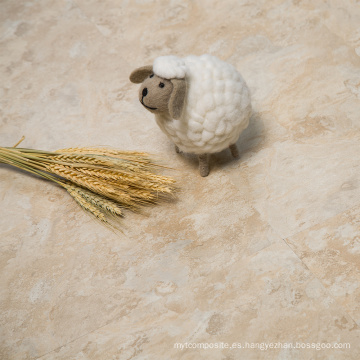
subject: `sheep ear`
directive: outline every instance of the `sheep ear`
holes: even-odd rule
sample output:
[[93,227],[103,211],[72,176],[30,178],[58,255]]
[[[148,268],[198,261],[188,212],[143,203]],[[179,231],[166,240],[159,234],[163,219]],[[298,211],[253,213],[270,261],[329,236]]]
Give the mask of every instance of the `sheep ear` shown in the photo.
[[179,119],[182,113],[185,104],[185,100],[187,87],[185,79],[172,79],[171,81],[173,85],[173,89],[170,98],[168,108],[169,106],[169,112],[172,118],[177,120],[178,119]]
[[153,71],[153,69],[152,65],[147,65],[149,66],[144,66],[136,69],[131,73],[129,78],[132,83],[142,83]]

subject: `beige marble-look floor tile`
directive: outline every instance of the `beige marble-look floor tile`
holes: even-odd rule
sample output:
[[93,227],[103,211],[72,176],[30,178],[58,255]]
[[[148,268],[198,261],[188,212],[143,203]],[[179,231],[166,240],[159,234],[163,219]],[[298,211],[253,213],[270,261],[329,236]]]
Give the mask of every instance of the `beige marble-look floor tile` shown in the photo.
[[[134,323],[138,321],[137,314],[163,292],[172,292],[187,285],[190,277],[206,277],[213,263],[230,265],[249,255],[253,254],[279,241],[269,226],[261,220],[257,212],[247,200],[245,195],[234,194],[234,188],[226,176],[218,171],[205,187],[193,182],[188,192],[182,194],[182,201],[166,204],[151,210],[151,217],[127,213],[122,234],[114,234],[81,212],[76,204],[62,189],[52,187],[48,183],[42,197],[50,196],[46,208],[42,199],[35,196],[29,197],[27,204],[34,214],[23,232],[16,231],[18,224],[24,221],[18,217],[9,220],[13,227],[4,233],[2,251],[4,257],[2,261],[0,306],[2,331],[7,334],[2,343],[2,355],[6,358],[34,359],[78,338],[90,333],[116,319],[120,319],[132,313]],[[198,170],[195,166],[182,180],[183,186],[198,177]],[[194,255],[184,263],[179,254],[185,248]],[[205,199],[212,195],[208,201],[197,203],[194,199],[195,193]],[[33,179],[32,186],[37,187],[43,180]],[[9,194],[18,191],[16,181]],[[18,205],[14,203],[9,212],[14,213]],[[206,251],[207,261],[202,261],[202,251]],[[180,302],[174,301],[173,307],[181,306]],[[67,216],[55,217],[56,212]],[[15,231],[19,238],[11,236]],[[220,183],[224,188],[218,192]],[[208,222],[213,225],[204,227]],[[56,197],[56,202],[49,200]]]
[[[58,139],[64,147],[68,145],[67,140],[73,138],[78,143],[87,139],[88,120],[83,117],[83,107],[89,105],[83,103],[84,98],[91,92],[89,85],[92,79],[88,76],[87,67],[88,59],[92,57],[93,44],[97,44],[101,39],[93,25],[82,14],[76,7],[72,7],[71,2],[55,1],[48,7],[45,2],[29,2],[27,6],[11,2],[4,3],[4,12],[7,16],[6,20],[2,22],[3,28],[14,30],[2,32],[0,39],[4,59],[0,68],[3,94],[1,104],[2,112],[2,124],[5,128],[2,146],[10,146],[14,144],[13,138],[20,139],[22,135],[26,136],[27,146],[55,150]],[[53,131],[48,132],[49,126]],[[7,144],[8,138],[11,143]]]
[[[129,213],[124,221],[124,234],[113,234],[82,213],[67,194],[49,184],[1,166],[0,185],[1,268],[0,279],[1,334],[0,357],[7,359],[129,359],[177,358],[198,359],[358,359],[358,311],[355,284],[356,259],[349,245],[341,245],[342,240],[350,239],[348,219],[352,221],[349,210],[358,204],[359,93],[360,9],[355,0],[311,1],[240,1],[236,0],[166,1],[43,1],[2,1],[0,15],[0,146],[12,146],[24,133],[26,140],[22,146],[50,150],[78,145],[109,145],[124,149],[139,149],[161,154],[164,162],[176,168],[180,187],[179,200],[148,211],[149,218]],[[210,178],[199,178],[196,160],[190,156],[178,156],[170,143],[157,127],[152,116],[142,108],[137,99],[137,88],[127,78],[134,67],[151,63],[156,56],[169,54],[182,55],[211,53],[235,65],[249,84],[254,108],[253,121],[238,141],[243,158],[235,162],[226,151],[212,156]],[[173,349],[173,342],[225,341],[250,342],[289,341],[349,342],[352,349],[321,351],[276,350],[271,352],[227,350],[207,351]],[[334,256],[341,260],[340,267],[327,262],[322,271],[311,261],[325,258],[316,250],[301,259],[310,269],[299,260],[312,231],[321,231],[323,222],[334,236],[331,241],[323,234],[316,237],[337,246]],[[280,238],[287,238],[296,254]]]
[[[103,228],[89,220],[65,194],[57,203],[59,212],[69,214],[47,225],[47,235],[43,236],[44,223],[37,225],[40,232],[16,244],[3,246],[2,295],[3,331],[12,334],[2,346],[3,357],[29,359],[100,359],[113,357],[117,359],[138,358],[217,358],[222,355],[237,359],[239,355],[238,350],[226,350],[201,353],[189,349],[180,351],[173,348],[175,342],[335,342],[351,343],[351,350],[323,352],[318,358],[354,357],[357,352],[355,341],[358,331],[356,324],[340,306],[331,298],[322,285],[300,261],[283,241],[277,237],[248,201],[245,183],[242,194],[236,194],[226,174],[216,172],[206,186],[190,181],[198,173],[196,167],[181,180],[191,185],[181,201],[154,209],[151,218],[128,216],[129,222],[141,221],[141,227],[127,228],[122,236],[106,235]],[[315,352],[302,352],[283,349],[271,353],[272,358],[311,358]],[[268,352],[248,350],[244,353],[249,359],[268,358]],[[194,202],[194,195],[208,201]]]
[[360,145],[359,141],[355,139],[343,139],[316,143],[296,143],[291,140],[277,141],[271,145],[260,149],[255,156],[249,156],[245,159],[233,164],[229,171],[229,176],[235,185],[239,173],[246,174],[255,206],[265,221],[267,221],[282,238],[288,237],[349,209],[359,203],[360,190],[359,183],[360,170],[358,156]]
[[360,207],[359,205],[351,209],[314,226],[285,240],[315,276],[320,279],[331,295],[341,305],[358,324],[360,324],[360,306],[359,304],[360,296]]
[[[18,171],[2,165],[0,173],[0,180],[2,192],[1,201],[4,204],[10,204],[1,210],[0,223],[1,232],[0,247],[10,245],[19,244],[25,239],[29,239],[33,236],[39,236],[40,240],[45,242],[49,234],[49,230],[53,221],[56,217],[56,204],[63,199],[60,192],[56,191],[56,186],[38,178],[21,171]],[[41,196],[31,196],[40,189],[41,187]],[[30,210],[36,208],[36,213]]]
[[[148,300],[141,300],[141,310],[116,319],[99,329],[57,349],[41,358],[42,360],[59,359],[154,359],[322,359],[357,359],[360,353],[358,342],[359,328],[351,318],[329,295],[319,280],[315,278],[285,243],[278,243],[243,258],[236,262],[226,262],[210,252],[208,246],[195,247],[190,243],[177,248],[178,257],[164,263],[164,255],[146,260],[133,271],[127,273],[123,289],[148,293]],[[235,348],[239,343],[245,346],[245,342],[258,344],[283,343],[319,344],[324,343],[350,343],[350,349],[328,349],[324,350],[279,348],[270,350]],[[187,281],[178,282],[180,274],[172,272],[177,266],[188,268],[191,262],[192,271],[186,273]],[[190,349],[200,343],[217,345],[219,349]],[[164,265],[169,267],[168,273],[158,272]],[[188,348],[178,349],[176,344],[188,344]],[[208,267],[207,263],[212,263],[211,270],[204,272]],[[225,343],[234,348],[221,348]],[[202,261],[193,261],[201,257]]]

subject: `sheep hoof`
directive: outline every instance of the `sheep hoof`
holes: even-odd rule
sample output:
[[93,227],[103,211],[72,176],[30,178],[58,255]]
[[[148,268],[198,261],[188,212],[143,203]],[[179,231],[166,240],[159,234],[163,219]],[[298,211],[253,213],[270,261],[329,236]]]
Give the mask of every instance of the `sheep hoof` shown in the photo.
[[179,146],[175,145],[175,149],[176,153],[180,154],[183,152],[177,147]]
[[200,174],[202,177],[206,177],[208,176],[210,171],[209,166],[205,167],[200,167]]
[[237,159],[239,158],[239,154],[236,144],[233,144],[229,146],[229,148],[233,157]]
[[203,177],[205,177],[209,175],[210,170],[208,161],[208,157],[207,154],[203,154],[198,156],[199,160],[199,165],[200,175]]

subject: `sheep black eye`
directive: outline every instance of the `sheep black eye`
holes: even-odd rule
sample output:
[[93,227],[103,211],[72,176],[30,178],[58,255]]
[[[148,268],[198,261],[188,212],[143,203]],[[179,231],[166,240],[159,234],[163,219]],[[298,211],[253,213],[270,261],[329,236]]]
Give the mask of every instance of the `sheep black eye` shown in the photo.
[[159,86],[160,88],[164,88],[165,84],[161,82],[160,81]]
[[155,74],[152,74],[148,77],[152,78],[154,75]]

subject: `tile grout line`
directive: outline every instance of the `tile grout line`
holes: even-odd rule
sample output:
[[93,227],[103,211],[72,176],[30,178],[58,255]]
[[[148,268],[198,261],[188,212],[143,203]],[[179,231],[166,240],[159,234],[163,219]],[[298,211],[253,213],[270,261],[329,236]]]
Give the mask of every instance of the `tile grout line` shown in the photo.
[[114,319],[112,319],[105,324],[99,327],[84,334],[79,336],[76,338],[71,340],[64,344],[59,346],[54,349],[51,350],[44,354],[39,356],[40,357],[33,358],[33,360],[38,360],[58,350],[88,335],[93,333],[106,326],[110,324]]
[[[287,246],[291,251],[299,260],[308,271],[312,274],[314,278],[318,280],[324,289],[327,295],[336,303],[337,307],[345,312],[349,317],[357,326],[359,325],[357,322],[348,312],[337,300],[329,291],[325,285],[324,285],[322,280],[318,278],[302,259],[298,256],[294,250],[289,244],[286,240],[288,237],[284,238],[267,222],[268,225],[274,232]],[[300,233],[306,230],[302,230],[291,236],[295,236],[295,235]],[[358,204],[353,207],[359,206],[360,204]],[[321,224],[324,222],[321,222],[317,224]],[[328,218],[327,220],[324,221],[328,221]],[[346,210],[347,211],[350,209]],[[335,215],[336,216],[339,214]]]
[[289,248],[301,262],[310,273],[320,282],[324,289],[327,295],[336,303],[338,307],[344,311],[353,321],[356,325],[360,325],[358,323],[348,312],[337,300],[329,291],[327,287],[326,287],[321,279],[316,276],[313,272],[307,265],[298,255],[291,246],[286,240],[286,239],[290,238],[310,229],[315,226],[320,225],[339,215],[349,211],[359,206],[360,206],[360,203],[359,203],[355,205],[328,218],[323,221],[308,227],[308,228],[299,231],[284,238],[278,234],[278,232],[269,224],[268,224],[273,230],[282,240]]
[[[360,202],[353,205],[342,211],[337,212],[324,219],[324,220],[314,224],[310,225],[307,227],[296,232],[288,234],[285,237],[286,238],[294,237],[302,232],[307,231],[314,227],[322,224],[326,222],[335,217],[352,210],[353,209],[360,206]],[[280,234],[276,233],[282,238],[283,238],[283,236],[280,236]],[[269,226],[273,227],[269,224]],[[276,230],[274,229],[273,229],[274,231]]]
[[[308,227],[285,237],[281,236],[279,233],[268,221],[264,220],[267,225],[272,229],[279,239],[280,238],[283,241],[291,251],[299,260],[303,265],[313,276],[316,279],[320,282],[326,293],[336,304],[338,308],[343,310],[349,317],[357,326],[359,325],[357,322],[348,312],[337,300],[329,291],[324,285],[322,280],[317,277],[306,264],[298,255],[285,239],[295,236],[313,227],[324,223],[328,221],[332,218],[349,211],[359,206],[360,206],[360,202],[354,205],[343,211],[341,211],[330,217],[316,224],[311,225]],[[261,219],[262,216],[258,209],[254,205],[254,209],[259,215]],[[231,179],[230,180],[232,183]]]
[[311,270],[295,252],[285,239],[282,238],[282,239],[289,248],[301,262],[308,271],[320,282],[326,293],[337,305],[337,307],[338,307],[344,311],[353,321],[356,325],[360,325],[357,322],[348,312],[337,300],[329,291],[327,287],[323,284],[323,281],[314,274]]
[[74,4],[75,4],[77,8],[86,19],[88,22],[88,23],[92,25],[96,31],[101,37],[103,40],[107,38],[100,32],[100,31],[96,25],[85,13],[81,7],[78,3],[77,0],[74,0]]

